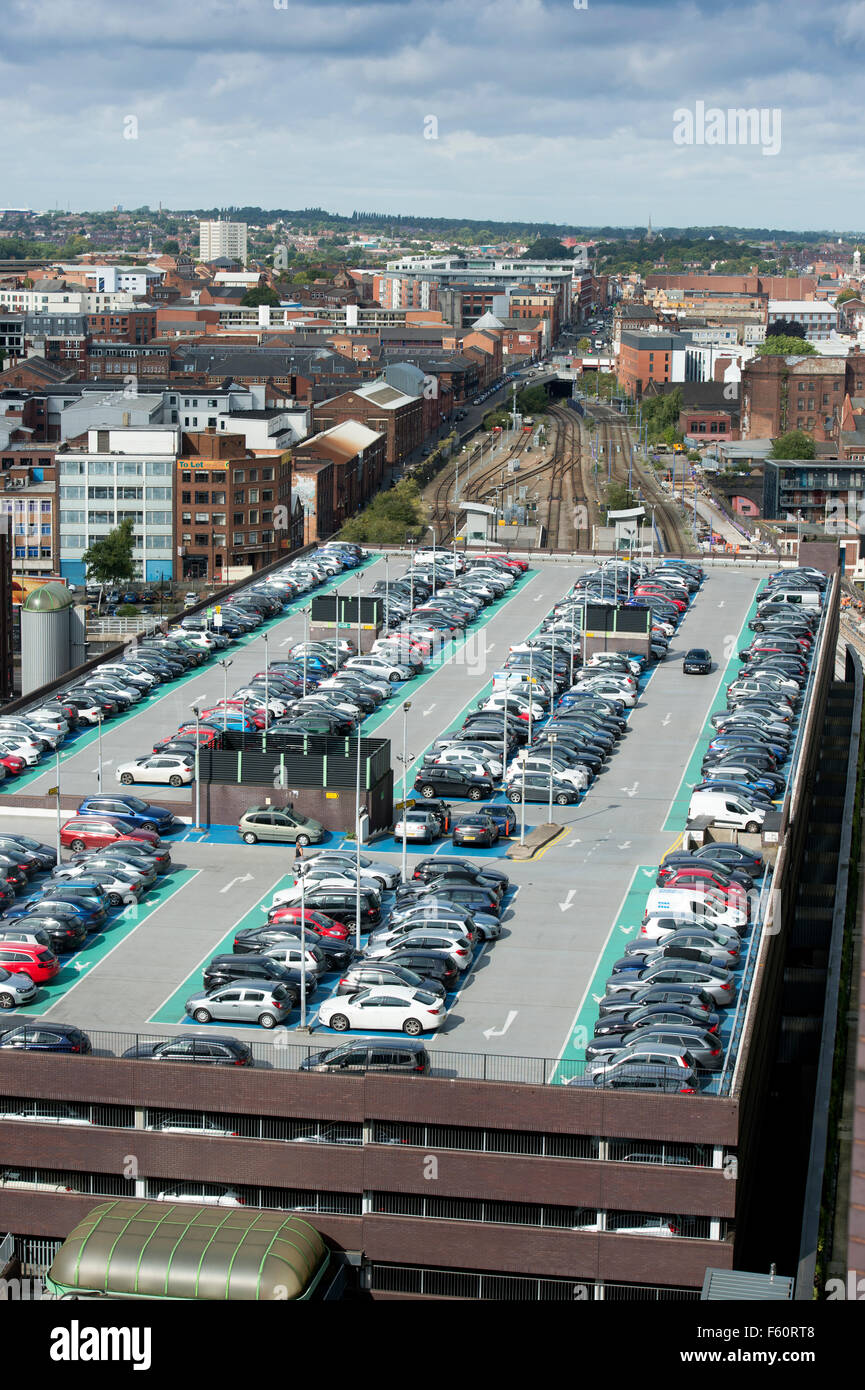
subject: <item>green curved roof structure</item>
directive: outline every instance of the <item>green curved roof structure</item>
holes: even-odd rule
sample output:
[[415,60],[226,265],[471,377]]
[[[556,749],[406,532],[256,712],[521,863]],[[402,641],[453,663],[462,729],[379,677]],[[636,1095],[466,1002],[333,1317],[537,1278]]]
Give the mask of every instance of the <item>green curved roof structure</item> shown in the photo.
[[229,1209],[205,1205],[121,1199],[101,1203],[76,1225],[59,1249],[49,1270],[47,1282],[54,1292],[128,1298],[224,1301],[291,1300],[307,1298],[329,1263],[329,1250],[318,1231],[301,1218],[280,1211],[251,1208]]
[[25,599],[22,606],[24,610],[31,612],[40,612],[57,611],[74,606],[74,599],[64,584],[49,582],[30,592]]

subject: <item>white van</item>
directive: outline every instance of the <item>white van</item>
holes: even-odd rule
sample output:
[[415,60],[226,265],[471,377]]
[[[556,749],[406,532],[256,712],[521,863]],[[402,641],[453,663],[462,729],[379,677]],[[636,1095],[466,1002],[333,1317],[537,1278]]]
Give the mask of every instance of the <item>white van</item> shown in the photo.
[[816,588],[803,588],[799,587],[785,588],[778,586],[765,591],[759,596],[758,607],[762,607],[767,604],[785,604],[811,610],[820,609],[822,601],[820,591]]
[[716,895],[711,889],[701,892],[691,888],[676,888],[656,887],[649,893],[643,919],[644,923],[653,918],[662,917],[683,920],[698,920],[718,926],[727,926],[738,930],[746,927],[749,919],[747,905],[739,906],[728,904],[720,894]]
[[745,797],[726,792],[705,790],[692,792],[688,813],[688,823],[705,816],[711,817],[714,824],[728,826],[751,833],[760,833],[765,816],[765,808],[752,805]]

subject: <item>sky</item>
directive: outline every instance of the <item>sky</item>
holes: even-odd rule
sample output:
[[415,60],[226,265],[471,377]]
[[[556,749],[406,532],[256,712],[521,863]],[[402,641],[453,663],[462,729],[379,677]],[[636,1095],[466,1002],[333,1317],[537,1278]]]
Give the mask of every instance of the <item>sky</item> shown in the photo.
[[[38,208],[262,206],[523,220],[581,225],[730,225],[854,231],[865,226],[865,181],[861,176],[859,93],[865,44],[865,0],[757,0],[308,0],[75,0],[4,0],[0,111],[5,138],[2,204]],[[753,107],[765,113],[752,143],[737,143],[726,112]]]

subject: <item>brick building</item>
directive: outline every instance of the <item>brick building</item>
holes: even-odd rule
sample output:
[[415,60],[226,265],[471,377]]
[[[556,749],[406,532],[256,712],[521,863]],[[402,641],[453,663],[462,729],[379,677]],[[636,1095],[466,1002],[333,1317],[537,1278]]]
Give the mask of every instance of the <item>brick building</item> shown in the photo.
[[[385,464],[386,438],[385,433],[375,431],[356,420],[349,419],[322,431],[294,448],[292,462],[294,472],[300,475],[306,463],[330,463],[332,467],[332,503],[331,530],[337,529],[375,496],[382,484]],[[326,511],[316,513],[319,528],[328,520]],[[303,501],[312,501],[308,488],[303,488]],[[317,535],[325,535],[324,531],[318,528]]]
[[174,543],[180,579],[223,579],[227,567],[249,566],[255,571],[278,557],[275,514],[283,471],[290,472],[281,457],[260,458],[248,449],[243,435],[206,432],[183,433],[174,492]]
[[836,414],[843,405],[847,369],[845,358],[824,356],[785,357],[776,355],[755,358],[745,364],[742,371],[742,399],[741,430],[743,439],[773,437],[795,429],[805,430],[818,442],[826,442],[832,438]]
[[379,380],[358,388],[330,398],[315,405],[313,415],[315,428],[319,431],[330,429],[334,425],[350,421],[360,422],[376,433],[383,433],[386,438],[386,464],[393,465],[399,463],[423,443],[423,397],[411,397]]
[[617,373],[619,385],[626,394],[634,398],[640,398],[650,382],[660,385],[673,382],[682,382],[685,378],[685,363],[687,340],[683,335],[664,333],[645,333],[627,331],[622,333]]

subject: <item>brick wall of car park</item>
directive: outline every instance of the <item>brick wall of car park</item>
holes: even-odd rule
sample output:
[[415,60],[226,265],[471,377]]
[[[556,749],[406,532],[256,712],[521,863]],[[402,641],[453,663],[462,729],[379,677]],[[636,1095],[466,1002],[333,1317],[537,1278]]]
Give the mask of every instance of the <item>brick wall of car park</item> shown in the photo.
[[[721,1169],[442,1148],[417,1142],[305,1145],[270,1139],[229,1138],[19,1121],[0,1129],[0,1165],[121,1176],[131,1154],[142,1178],[341,1193],[378,1193],[649,1212],[731,1219],[735,1213],[736,1186]],[[579,1093],[564,1088],[382,1076],[342,1077],[279,1071],[192,1068],[102,1059],[0,1053],[0,1094],[130,1106],[138,1109],[363,1123],[421,1124],[567,1136],[580,1135],[736,1147],[738,1114],[736,1103],[722,1099]],[[732,1242],[581,1233],[566,1229],[370,1213],[361,1216],[316,1214],[309,1217],[327,1238],[371,1261],[699,1288],[706,1265],[732,1267]],[[0,1227],[20,1235],[63,1236],[100,1197],[0,1188]],[[437,1181],[428,1180],[426,1161],[431,1153],[438,1161]]]
[[[35,793],[31,789],[18,793],[3,793],[3,808],[19,806],[55,812],[57,803],[57,797]],[[146,796],[148,804],[168,811],[175,816],[192,816],[194,811],[193,790],[191,786],[178,789],[178,796],[170,801],[161,801],[158,794]],[[82,795],[61,792],[60,799],[61,812],[67,813],[66,818],[75,814],[82,801]],[[50,824],[50,830],[45,829],[45,838],[53,842],[55,826],[46,819],[40,823],[44,827]],[[130,791],[135,792],[137,788],[125,788],[115,784],[117,794],[126,794]],[[107,779],[103,794],[110,795],[115,788]],[[49,771],[52,765],[50,761],[45,763],[45,771]],[[33,833],[38,836],[42,833],[35,827]]]

